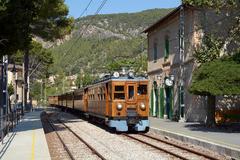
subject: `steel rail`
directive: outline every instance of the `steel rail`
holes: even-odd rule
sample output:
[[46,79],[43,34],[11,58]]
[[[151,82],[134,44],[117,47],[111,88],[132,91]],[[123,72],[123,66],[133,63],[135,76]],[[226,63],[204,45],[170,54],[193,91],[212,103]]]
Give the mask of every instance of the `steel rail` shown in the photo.
[[105,158],[95,149],[88,143],[84,140],[78,135],[68,126],[63,122],[60,120],[58,120],[58,122],[65,126],[69,131],[73,134],[81,141],[90,149],[91,149],[92,152],[97,155],[100,159],[105,160],[107,159]]
[[149,146],[158,150],[160,150],[167,153],[179,158],[185,160],[190,160],[185,157],[177,154],[164,148],[162,148],[147,142],[142,140],[129,135],[124,133],[125,134],[121,134],[123,135],[130,138],[140,142]]
[[204,153],[188,148],[177,144],[172,143],[168,141],[161,139],[148,135],[144,134],[139,134],[142,136],[147,137],[151,139],[165,143],[169,145],[171,145],[178,148],[185,150],[190,152],[204,157],[212,160],[217,160],[219,159],[210,155],[208,155]]
[[57,131],[57,130],[53,124],[54,123],[50,122],[47,118],[47,121],[50,125],[51,127],[54,131],[61,142],[64,148],[67,152],[69,156],[71,159],[71,160],[75,160],[75,159],[70,151],[66,145],[61,137]]

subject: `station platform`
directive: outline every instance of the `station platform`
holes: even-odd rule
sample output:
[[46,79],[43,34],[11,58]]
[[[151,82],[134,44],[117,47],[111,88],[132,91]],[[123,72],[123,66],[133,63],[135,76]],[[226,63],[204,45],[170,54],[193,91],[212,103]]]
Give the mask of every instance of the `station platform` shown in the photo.
[[240,159],[240,126],[239,124],[231,126],[225,126],[218,128],[207,128],[203,125],[199,123],[177,122],[157,118],[149,117],[150,123],[150,129],[151,131],[161,135],[176,139],[181,141],[184,142],[196,145],[203,147],[207,149],[215,151],[221,154],[229,156],[235,159]]
[[23,118],[13,131],[14,132],[11,132],[4,138],[3,143],[0,144],[0,159],[7,160],[13,160],[17,159],[28,160],[51,160],[47,144],[40,117],[41,111],[32,111],[34,112],[25,113],[24,117]]

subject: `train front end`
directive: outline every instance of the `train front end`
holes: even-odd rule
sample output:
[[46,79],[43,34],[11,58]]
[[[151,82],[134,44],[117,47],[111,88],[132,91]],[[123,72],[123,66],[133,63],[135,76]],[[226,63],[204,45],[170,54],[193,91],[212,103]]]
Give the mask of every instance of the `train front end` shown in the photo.
[[108,122],[109,127],[115,128],[117,132],[118,131],[123,132],[131,130],[142,132],[147,132],[149,129],[149,122],[148,118],[149,108],[149,101],[147,91],[148,93],[148,81],[146,78],[142,77],[132,77],[129,76],[125,77],[120,77],[112,80],[110,88],[111,92],[111,97],[112,103],[110,104],[111,106],[111,110],[110,110],[112,117]]

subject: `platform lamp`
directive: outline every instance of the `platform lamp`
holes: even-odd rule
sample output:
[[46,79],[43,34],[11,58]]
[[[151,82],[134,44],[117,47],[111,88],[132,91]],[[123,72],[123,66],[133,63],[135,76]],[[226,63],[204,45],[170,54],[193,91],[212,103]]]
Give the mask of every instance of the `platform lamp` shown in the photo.
[[11,71],[13,74],[15,83],[14,96],[15,100],[14,98],[15,107],[17,103],[17,81],[16,77],[17,79],[16,74],[17,72],[16,67],[14,62],[13,67]]

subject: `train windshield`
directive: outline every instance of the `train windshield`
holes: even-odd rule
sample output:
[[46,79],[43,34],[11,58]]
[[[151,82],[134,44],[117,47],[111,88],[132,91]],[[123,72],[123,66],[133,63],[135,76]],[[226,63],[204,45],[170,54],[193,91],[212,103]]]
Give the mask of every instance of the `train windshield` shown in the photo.
[[138,95],[147,95],[147,85],[139,85],[138,88]]
[[124,86],[122,85],[117,85],[119,86],[115,86],[114,98],[115,100],[119,99],[124,100],[125,98]]

